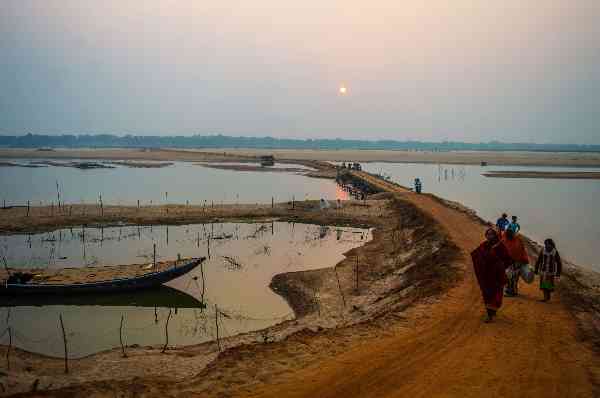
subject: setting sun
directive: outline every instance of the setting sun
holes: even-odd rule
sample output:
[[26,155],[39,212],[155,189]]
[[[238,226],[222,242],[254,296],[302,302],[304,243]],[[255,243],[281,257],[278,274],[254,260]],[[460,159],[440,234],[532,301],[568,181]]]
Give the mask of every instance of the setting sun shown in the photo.
[[343,85],[339,87],[339,94],[343,95],[347,94],[347,87]]

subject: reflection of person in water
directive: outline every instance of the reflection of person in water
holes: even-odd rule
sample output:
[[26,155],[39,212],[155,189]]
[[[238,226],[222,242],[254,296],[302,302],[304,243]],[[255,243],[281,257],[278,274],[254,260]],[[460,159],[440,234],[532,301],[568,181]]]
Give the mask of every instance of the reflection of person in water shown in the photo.
[[325,238],[328,232],[328,227],[324,226],[321,226],[320,229],[319,234],[319,238],[321,239]]

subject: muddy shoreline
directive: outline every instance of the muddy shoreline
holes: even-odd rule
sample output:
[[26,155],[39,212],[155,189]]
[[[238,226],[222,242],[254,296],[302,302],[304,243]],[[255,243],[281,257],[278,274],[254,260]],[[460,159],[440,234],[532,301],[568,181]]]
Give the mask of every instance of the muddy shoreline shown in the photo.
[[[219,357],[252,347],[257,349],[266,342],[283,341],[299,333],[342,327],[347,328],[382,316],[392,311],[401,311],[416,300],[438,294],[450,285],[457,276],[447,255],[455,250],[435,227],[434,222],[416,213],[414,208],[406,203],[387,200],[375,200],[367,202],[348,202],[342,211],[334,210],[319,211],[317,203],[297,203],[295,210],[275,208],[269,216],[278,216],[298,221],[331,225],[348,224],[375,228],[373,239],[345,254],[347,258],[333,268],[280,274],[273,278],[271,288],[287,300],[296,315],[296,320],[287,320],[267,329],[226,338],[223,343],[227,349]],[[61,360],[37,355],[18,350],[14,351],[11,367],[11,376],[17,378],[10,391],[26,391],[37,377],[40,388],[48,388],[50,381],[45,375],[49,372],[55,380],[50,388],[65,387],[77,380],[123,380],[133,377],[144,377],[166,375],[159,366],[149,373],[145,365],[146,372],[128,367],[127,362],[118,361],[117,367],[126,366],[117,374],[96,373],[96,368],[107,361],[114,362],[120,354],[119,348],[72,361],[73,377],[59,375]],[[180,379],[191,376],[190,369],[199,370],[200,362],[205,366],[215,360],[217,353],[214,341],[195,346],[175,347],[168,351],[170,356],[181,356],[183,362],[195,361],[195,366],[179,369],[173,377]],[[159,354],[160,347],[133,347],[126,348],[139,361],[155,364],[166,357]],[[432,256],[442,256],[449,262],[428,271]],[[362,269],[357,290],[354,273],[357,255]],[[403,219],[402,225],[391,225],[385,222],[392,214]],[[430,283],[431,272],[441,276],[435,284]],[[388,240],[392,230],[396,231],[395,243]],[[168,222],[169,218],[165,212],[162,219],[154,222]],[[29,367],[35,371],[22,372]],[[190,358],[187,353],[195,353]]]

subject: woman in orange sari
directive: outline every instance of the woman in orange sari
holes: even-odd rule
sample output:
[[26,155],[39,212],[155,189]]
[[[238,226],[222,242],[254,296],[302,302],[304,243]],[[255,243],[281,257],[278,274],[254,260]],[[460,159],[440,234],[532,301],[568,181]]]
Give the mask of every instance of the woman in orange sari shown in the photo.
[[475,273],[479,284],[486,310],[485,322],[491,322],[501,306],[504,293],[504,287],[507,282],[506,270],[513,262],[505,246],[500,240],[496,231],[492,227],[486,231],[485,236],[486,240],[480,244],[480,246],[471,253]]
[[510,267],[509,266],[508,285],[506,291],[506,296],[513,297],[518,295],[518,284],[520,275],[521,267],[529,263],[529,257],[520,236],[514,233],[513,229],[507,229],[503,235],[501,240],[507,250],[509,255],[513,261]]

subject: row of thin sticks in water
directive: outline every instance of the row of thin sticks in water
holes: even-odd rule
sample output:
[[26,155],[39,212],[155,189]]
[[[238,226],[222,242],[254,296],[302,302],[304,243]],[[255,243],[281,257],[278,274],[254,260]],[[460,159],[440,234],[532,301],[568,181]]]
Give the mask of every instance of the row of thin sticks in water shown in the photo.
[[[10,371],[11,359],[11,354],[14,343],[19,340],[23,343],[27,338],[19,333],[14,327],[10,326],[10,308],[6,319],[8,325],[2,334],[0,334],[0,339],[4,339],[5,336],[8,336],[8,344],[6,344],[6,368]],[[222,336],[221,329],[225,328],[220,319],[222,317],[232,318],[228,315],[219,309],[217,303],[214,306],[214,322],[216,334],[215,339],[218,350],[222,351],[222,346],[221,342]],[[69,349],[70,345],[63,318],[63,314],[59,313],[59,322],[62,339],[64,355],[64,373],[69,374]],[[166,318],[164,329],[165,340],[160,353],[165,353],[169,344],[169,323],[172,317],[173,312],[173,308],[169,308],[168,314]],[[123,337],[124,335],[125,316],[121,315],[119,330],[119,341],[123,358],[127,358],[126,348]],[[155,324],[159,321],[155,310]],[[47,341],[48,338],[39,341]],[[175,313],[178,311],[175,308]]]

